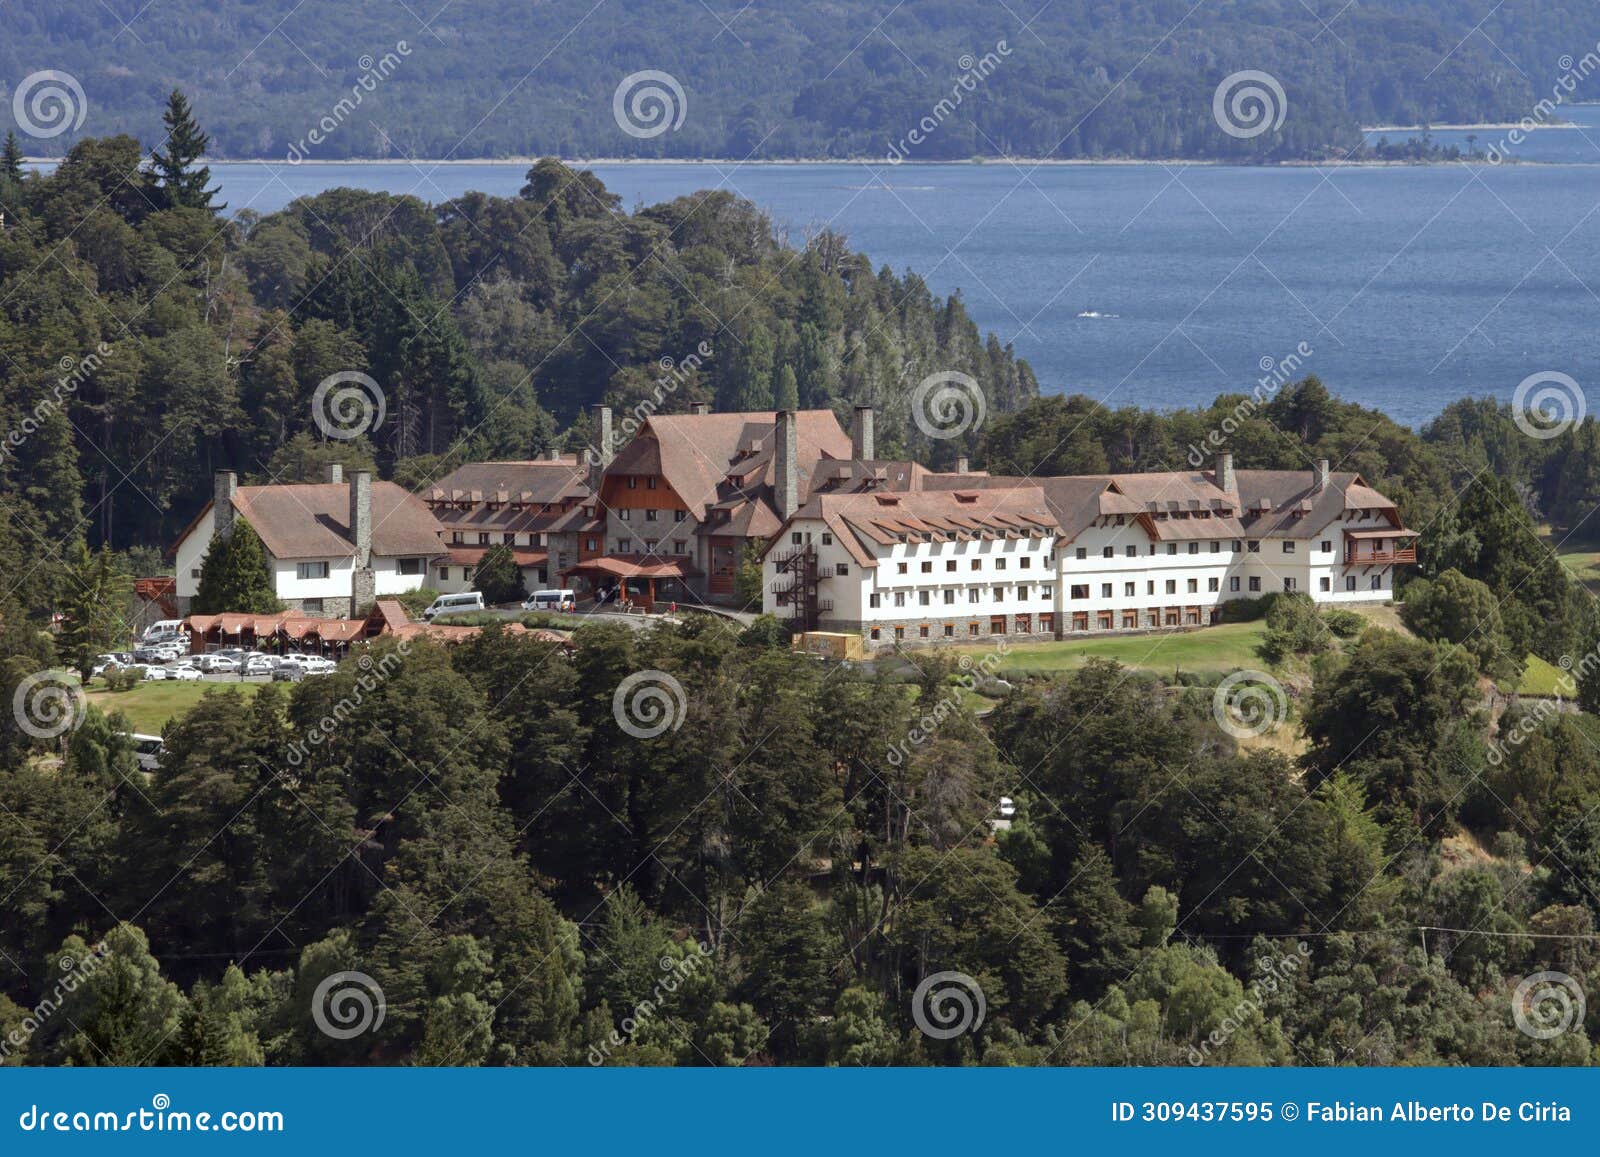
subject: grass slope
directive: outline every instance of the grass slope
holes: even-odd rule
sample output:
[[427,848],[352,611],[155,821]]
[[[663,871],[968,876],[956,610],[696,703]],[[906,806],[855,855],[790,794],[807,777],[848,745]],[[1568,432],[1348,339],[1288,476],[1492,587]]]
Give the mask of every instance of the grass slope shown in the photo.
[[126,716],[132,731],[143,734],[158,735],[169,720],[190,710],[208,690],[240,691],[247,697],[252,697],[266,684],[257,682],[241,683],[155,681],[142,683],[125,693],[91,689],[86,693],[87,701],[109,715],[119,712]]
[[[1244,667],[1260,667],[1263,663],[1256,651],[1266,628],[1263,622],[1220,625],[1175,633],[1072,638],[1053,642],[1009,645],[999,667],[1002,672],[1054,672],[1076,669],[1092,658],[1111,659],[1131,668],[1155,671],[1225,672]],[[990,647],[962,648],[966,654],[985,655]]]

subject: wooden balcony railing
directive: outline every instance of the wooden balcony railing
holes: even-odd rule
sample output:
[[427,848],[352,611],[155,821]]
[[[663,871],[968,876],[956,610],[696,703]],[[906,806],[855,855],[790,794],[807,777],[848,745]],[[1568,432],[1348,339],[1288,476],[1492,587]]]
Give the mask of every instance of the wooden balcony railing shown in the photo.
[[1387,551],[1355,552],[1348,552],[1345,559],[1345,566],[1361,565],[1408,564],[1416,562],[1416,547],[1399,547]]

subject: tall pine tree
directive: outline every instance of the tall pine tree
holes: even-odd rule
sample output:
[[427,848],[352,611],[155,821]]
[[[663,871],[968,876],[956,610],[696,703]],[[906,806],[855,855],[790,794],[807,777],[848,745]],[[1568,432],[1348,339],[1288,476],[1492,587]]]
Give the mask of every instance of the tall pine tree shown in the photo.
[[20,183],[23,173],[23,153],[15,131],[8,130],[3,148],[0,152],[0,179],[6,179]]
[[211,204],[217,188],[206,188],[210,180],[209,167],[195,164],[206,152],[210,137],[200,130],[182,90],[174,89],[162,120],[166,129],[165,150],[154,151],[151,158],[152,170],[167,208],[197,208],[216,213],[228,206]]

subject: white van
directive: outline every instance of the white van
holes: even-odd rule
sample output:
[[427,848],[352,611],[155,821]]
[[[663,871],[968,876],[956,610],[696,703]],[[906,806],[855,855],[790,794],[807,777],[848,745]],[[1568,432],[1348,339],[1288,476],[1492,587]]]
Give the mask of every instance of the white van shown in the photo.
[[140,768],[145,771],[153,771],[157,769],[160,757],[164,752],[163,742],[160,736],[131,733],[127,737],[132,740],[137,761]]
[[542,590],[536,592],[521,605],[523,610],[559,611],[570,612],[576,609],[576,592],[570,589]]
[[440,615],[485,610],[485,603],[481,592],[472,591],[439,596],[424,612],[423,619],[430,621]]
[[184,619],[157,621],[146,628],[141,639],[142,644],[148,645],[165,642],[174,642],[187,637],[183,629]]

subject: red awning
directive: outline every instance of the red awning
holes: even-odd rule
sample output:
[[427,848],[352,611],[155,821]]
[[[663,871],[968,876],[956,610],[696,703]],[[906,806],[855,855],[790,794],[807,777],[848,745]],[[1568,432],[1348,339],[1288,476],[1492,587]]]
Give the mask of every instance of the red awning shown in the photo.
[[630,578],[686,578],[700,574],[688,558],[627,555],[606,555],[583,561],[563,571],[563,575],[578,575],[586,577],[601,576],[623,579]]

